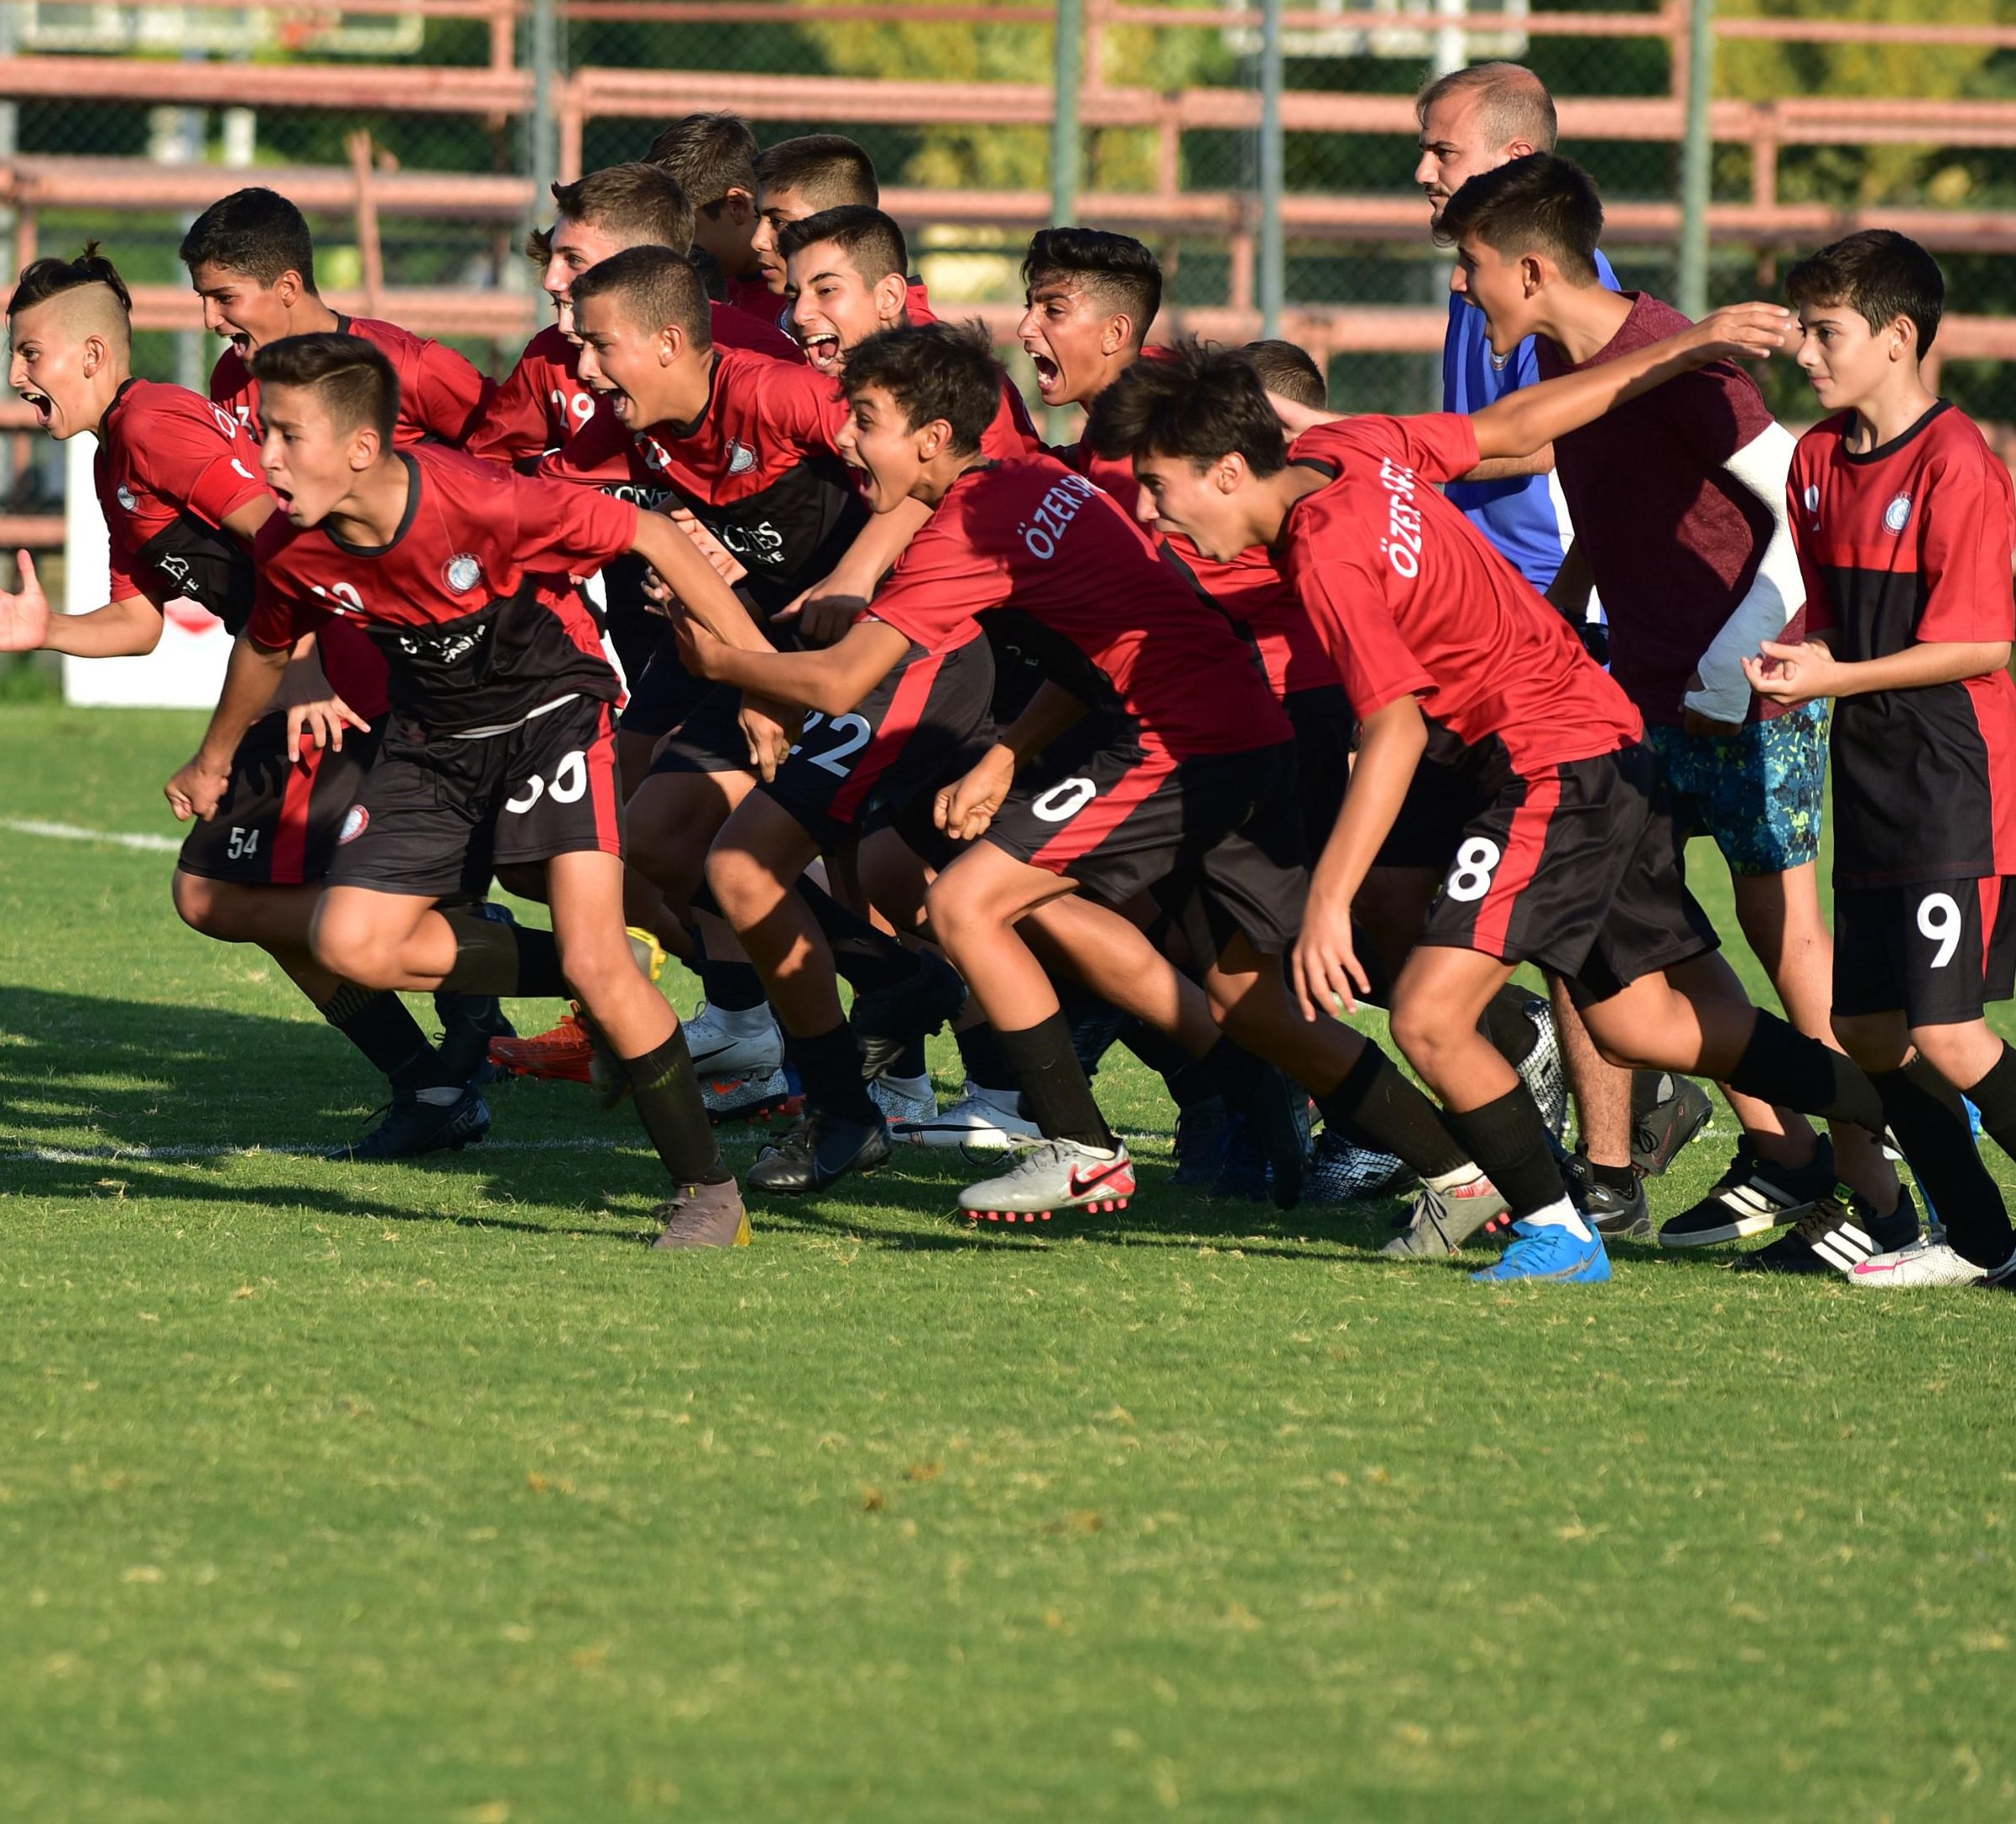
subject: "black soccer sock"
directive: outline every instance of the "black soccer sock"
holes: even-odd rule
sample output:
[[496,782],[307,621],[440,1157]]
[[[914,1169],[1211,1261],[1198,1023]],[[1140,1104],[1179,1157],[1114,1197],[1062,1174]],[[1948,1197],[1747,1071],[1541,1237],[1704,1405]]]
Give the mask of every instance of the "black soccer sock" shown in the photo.
[[397,993],[343,982],[319,1010],[331,1026],[341,1033],[391,1084],[396,1092],[409,1095],[425,1088],[445,1087],[445,1080],[440,1071],[439,1055]]
[[1594,1185],[1628,1196],[1633,1192],[1638,1181],[1636,1168],[1628,1164],[1620,1166],[1602,1165],[1588,1160],[1586,1153],[1583,1156],[1583,1167]]
[[925,1038],[919,1036],[906,1042],[894,1061],[883,1074],[887,1077],[907,1081],[929,1076],[930,1068]]
[[1012,1091],[1018,1094],[1021,1087],[1013,1067],[1006,1056],[993,1027],[982,1020],[954,1034],[966,1078],[976,1087],[998,1092]]
[[670,1036],[653,1051],[623,1063],[632,1083],[634,1103],[643,1128],[669,1176],[678,1184],[715,1184],[732,1180],[733,1175],[724,1163],[715,1132],[708,1118],[683,1029],[675,1029]]
[[1432,1102],[1396,1067],[1379,1047],[1367,1041],[1362,1054],[1334,1088],[1314,1098],[1328,1126],[1336,1128],[1355,1144],[1396,1156],[1421,1177],[1438,1177],[1463,1167],[1469,1159]]
[[1090,1082],[1073,1047],[1071,1023],[1060,1010],[1032,1028],[998,1033],[1002,1052],[1013,1070],[1029,1114],[1046,1138],[1066,1139],[1109,1152],[1118,1145],[1092,1096]]
[[[1960,1094],[1937,1071],[1920,1057],[1899,1070],[1872,1074],[1892,1131],[1956,1251],[1976,1264],[1992,1269],[2004,1265],[2016,1249],[2016,1242],[2001,1192],[1980,1156]],[[1998,1070],[2008,1064],[2006,1048]]]
[[455,962],[439,986],[441,991],[482,996],[564,997],[568,993],[552,932],[534,927],[494,921],[465,908],[443,911],[458,946]]
[[[1194,1059],[1178,1042],[1165,1033],[1133,1016],[1127,1016],[1118,1031],[1118,1040],[1138,1059],[1163,1078],[1177,1109],[1187,1109],[1212,1097],[1227,1095],[1241,1060],[1251,1062],[1250,1055],[1222,1037],[1206,1060]],[[1226,1055],[1216,1064],[1221,1052]]]
[[1465,1113],[1447,1112],[1444,1118],[1453,1134],[1507,1200],[1515,1219],[1527,1217],[1566,1198],[1565,1181],[1548,1143],[1547,1131],[1529,1091],[1523,1082],[1497,1099]]
[[1980,1113],[1982,1128],[2012,1157],[2016,1157],[2016,1054],[2005,1044],[1995,1065],[1964,1093]]
[[1783,1020],[1760,1008],[1752,1036],[1741,1058],[1725,1080],[1727,1087],[1763,1102],[1831,1121],[1843,1121],[1879,1134],[1885,1123],[1882,1100],[1862,1071],[1847,1058],[1796,1030]]
[[908,982],[923,966],[919,955],[847,907],[810,878],[801,876],[794,885],[833,952],[836,973],[858,993],[878,993]]
[[709,955],[704,935],[696,922],[688,928],[695,944],[694,972],[700,977],[707,1006],[726,1012],[748,1011],[763,1006],[767,999],[758,972],[749,962],[717,960]]
[[858,1043],[851,1025],[844,1020],[826,1033],[807,1037],[786,1032],[784,1035],[784,1051],[803,1082],[809,1108],[864,1124],[873,1125],[882,1118],[862,1078],[862,1059]]
[[1484,1034],[1497,1050],[1515,1068],[1530,1055],[1539,1042],[1539,1030],[1525,1010],[1537,998],[1531,990],[1511,982],[1502,987],[1485,1008],[1481,1023]]

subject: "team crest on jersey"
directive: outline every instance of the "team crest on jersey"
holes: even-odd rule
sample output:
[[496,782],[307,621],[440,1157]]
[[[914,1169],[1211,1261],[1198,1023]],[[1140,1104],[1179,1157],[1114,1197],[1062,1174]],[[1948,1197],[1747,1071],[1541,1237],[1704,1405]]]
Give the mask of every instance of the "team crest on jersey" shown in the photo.
[[481,579],[482,567],[480,560],[474,555],[465,553],[454,555],[445,566],[444,577],[450,591],[460,594],[472,589]]
[[755,468],[758,456],[753,448],[734,439],[730,439],[728,452],[729,456],[727,472],[732,476],[748,473]]
[[136,510],[138,503],[136,498],[128,487],[122,485],[117,488],[117,498],[121,507],[129,513]]
[[1900,492],[1889,503],[1883,513],[1883,524],[1887,530],[1894,534],[1900,534],[1907,524],[1912,505],[1911,497],[1907,493]]
[[368,810],[362,804],[352,804],[346,811],[339,831],[338,845],[347,844],[359,837],[366,830],[370,820]]

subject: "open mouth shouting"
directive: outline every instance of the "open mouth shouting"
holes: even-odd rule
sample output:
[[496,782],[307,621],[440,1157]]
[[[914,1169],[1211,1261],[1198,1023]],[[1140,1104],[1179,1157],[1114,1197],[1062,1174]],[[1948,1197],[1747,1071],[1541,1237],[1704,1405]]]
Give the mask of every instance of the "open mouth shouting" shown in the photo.
[[17,388],[19,396],[34,413],[38,426],[46,431],[50,426],[54,412],[53,401],[47,396],[26,387]]
[[842,352],[838,335],[830,331],[822,330],[808,334],[800,331],[800,342],[808,364],[820,373],[830,374],[836,373],[842,364]]
[[1055,403],[1063,387],[1063,374],[1060,365],[1052,357],[1025,343],[1024,349],[1034,365],[1038,391],[1046,403]]

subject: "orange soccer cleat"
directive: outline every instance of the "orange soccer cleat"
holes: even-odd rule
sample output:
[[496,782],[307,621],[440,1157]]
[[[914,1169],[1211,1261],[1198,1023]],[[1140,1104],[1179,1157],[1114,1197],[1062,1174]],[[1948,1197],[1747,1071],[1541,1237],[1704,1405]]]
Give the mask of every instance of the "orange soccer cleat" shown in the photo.
[[489,1049],[490,1061],[499,1069],[514,1075],[546,1080],[587,1083],[591,1081],[591,1039],[576,1009],[571,1006],[557,1026],[539,1035],[497,1038]]

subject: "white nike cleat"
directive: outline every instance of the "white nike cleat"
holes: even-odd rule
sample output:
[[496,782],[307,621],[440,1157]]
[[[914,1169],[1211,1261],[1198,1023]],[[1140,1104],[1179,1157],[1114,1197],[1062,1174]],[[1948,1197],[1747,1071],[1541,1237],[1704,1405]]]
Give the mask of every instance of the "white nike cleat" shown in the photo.
[[691,1020],[682,1023],[696,1074],[703,1079],[766,1079],[784,1067],[783,1037],[767,1007],[731,1014],[704,1004]]
[[2016,1258],[1996,1270],[1982,1268],[1967,1260],[1947,1244],[1925,1239],[1893,1253],[1877,1255],[1857,1264],[1847,1277],[1857,1286],[1910,1288],[1971,1287],[1999,1283],[2016,1274]]
[[933,1148],[968,1148],[978,1150],[1001,1150],[1022,1142],[1039,1142],[1042,1137],[1037,1124],[1019,1113],[1019,1092],[984,1088],[967,1081],[958,1100],[941,1111],[935,1109],[914,1119],[892,1120],[893,1137],[912,1144]]
[[1032,1144],[1005,1174],[971,1186],[961,1195],[961,1206],[971,1220],[1032,1222],[1049,1219],[1057,1212],[1077,1209],[1112,1211],[1126,1207],[1136,1188],[1133,1164],[1123,1142],[1109,1152],[1061,1139],[1048,1139]]

